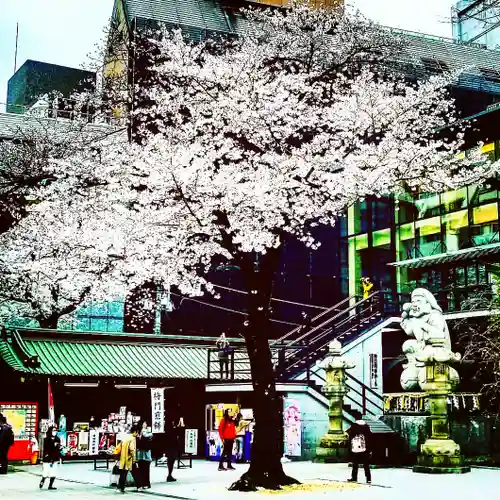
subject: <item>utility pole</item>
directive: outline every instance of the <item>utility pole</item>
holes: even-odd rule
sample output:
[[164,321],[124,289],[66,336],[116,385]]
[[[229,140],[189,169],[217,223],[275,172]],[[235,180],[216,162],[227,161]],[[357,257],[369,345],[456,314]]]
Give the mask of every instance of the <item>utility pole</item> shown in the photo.
[[14,73],[16,72],[17,68],[17,63],[18,47],[19,29],[19,24],[17,21],[16,26],[16,30],[15,49],[14,68]]

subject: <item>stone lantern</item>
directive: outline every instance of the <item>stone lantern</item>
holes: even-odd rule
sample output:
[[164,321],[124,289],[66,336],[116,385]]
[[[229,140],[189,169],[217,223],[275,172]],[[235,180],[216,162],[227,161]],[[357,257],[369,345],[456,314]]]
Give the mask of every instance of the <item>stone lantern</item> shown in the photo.
[[355,365],[341,355],[341,351],[342,347],[340,342],[336,340],[329,344],[329,355],[324,361],[321,366],[325,370],[326,376],[326,384],[322,391],[329,400],[329,429],[326,435],[321,439],[319,447],[316,448],[316,462],[340,462],[345,461],[348,454],[348,437],[343,428],[343,403],[344,397],[347,392],[345,378],[347,369],[354,368]]

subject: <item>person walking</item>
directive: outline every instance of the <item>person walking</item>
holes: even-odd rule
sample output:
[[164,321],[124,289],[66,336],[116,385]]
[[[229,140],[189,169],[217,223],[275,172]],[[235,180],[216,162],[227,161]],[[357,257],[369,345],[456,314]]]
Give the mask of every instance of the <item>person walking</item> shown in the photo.
[[7,422],[7,420],[3,414],[0,414],[0,474],[4,475],[8,473],[8,453],[10,448],[14,443],[14,434],[11,426]]
[[[218,471],[235,470],[232,464],[232,454],[234,441],[236,438],[236,428],[234,419],[231,410],[226,409],[219,425],[219,434],[223,444]],[[224,461],[227,461],[228,466],[226,470],[224,466]]]
[[139,430],[136,441],[137,443],[137,471],[135,479],[137,489],[141,488],[143,489],[147,489],[151,488],[150,475],[150,467],[152,459],[152,441],[153,435],[146,421],[143,421],[139,428]]
[[349,448],[352,459],[352,477],[347,481],[352,482],[357,482],[359,465],[363,464],[367,484],[371,484],[370,457],[371,459],[372,434],[368,424],[362,419],[360,414],[359,419],[355,421],[347,431],[349,439]]
[[235,420],[236,434],[236,461],[243,463],[245,462],[244,449],[244,445],[246,433],[250,424],[250,421],[243,420],[241,413],[238,413]]
[[42,469],[42,478],[39,484],[39,488],[42,489],[47,478],[49,478],[49,490],[54,490],[58,489],[54,485],[57,472],[57,466],[61,457],[61,443],[60,439],[57,435],[57,428],[54,426],[50,426],[47,431],[46,436],[43,442]]
[[229,379],[229,361],[231,350],[228,340],[227,340],[224,331],[217,340],[216,344],[218,351],[219,364],[220,372],[220,379],[224,378],[224,372],[226,375],[226,379]]
[[[369,299],[371,295],[375,292],[373,283],[369,277],[363,277],[362,279],[361,277],[361,282],[363,293],[363,299]],[[368,305],[368,311],[370,315],[373,313],[373,296],[371,299],[367,301]]]
[[171,419],[166,419],[165,439],[168,473],[166,480],[168,482],[176,482],[177,480],[172,476],[175,463],[180,457],[180,447],[179,443],[180,431],[185,427],[183,418],[181,417],[177,423]]
[[119,467],[119,478],[118,487],[121,492],[125,494],[125,489],[128,473],[133,471],[133,468],[136,461],[136,442],[137,428],[134,424],[131,429],[129,434],[119,443],[115,451],[115,455],[118,455]]

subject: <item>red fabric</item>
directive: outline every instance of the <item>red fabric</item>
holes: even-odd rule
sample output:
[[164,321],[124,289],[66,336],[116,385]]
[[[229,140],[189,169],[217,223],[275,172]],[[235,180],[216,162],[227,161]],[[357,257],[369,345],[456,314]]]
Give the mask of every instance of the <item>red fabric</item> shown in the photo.
[[48,403],[49,415],[49,419],[52,424],[55,424],[55,415],[54,402],[50,378],[48,380]]
[[31,460],[32,454],[30,443],[30,439],[27,440],[15,440],[14,445],[9,448],[8,455],[8,459],[13,461],[20,460]]
[[230,420],[231,421],[227,421],[223,418],[220,423],[219,428],[219,434],[222,440],[223,439],[234,440],[236,437],[236,427],[234,421]]

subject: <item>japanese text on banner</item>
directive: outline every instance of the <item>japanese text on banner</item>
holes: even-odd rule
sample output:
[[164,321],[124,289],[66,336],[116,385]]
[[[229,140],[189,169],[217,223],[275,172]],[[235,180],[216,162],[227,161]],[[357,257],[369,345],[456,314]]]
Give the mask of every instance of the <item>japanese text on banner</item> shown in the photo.
[[151,391],[152,422],[152,433],[164,433],[165,422],[164,411],[164,388],[152,388]]

